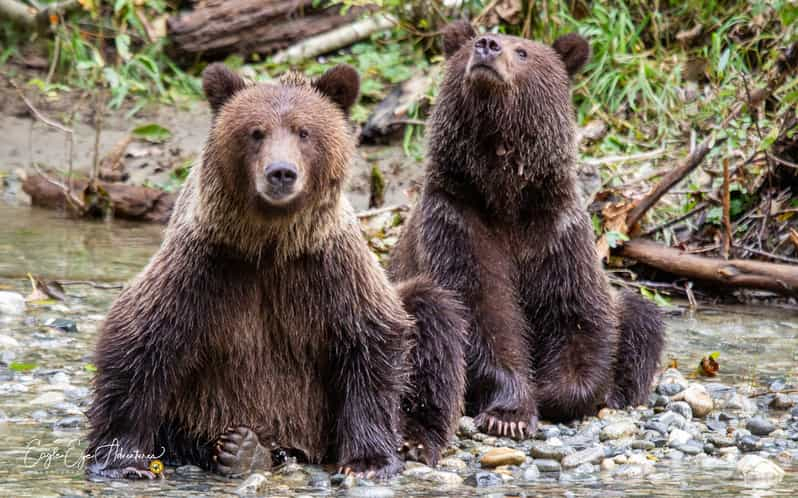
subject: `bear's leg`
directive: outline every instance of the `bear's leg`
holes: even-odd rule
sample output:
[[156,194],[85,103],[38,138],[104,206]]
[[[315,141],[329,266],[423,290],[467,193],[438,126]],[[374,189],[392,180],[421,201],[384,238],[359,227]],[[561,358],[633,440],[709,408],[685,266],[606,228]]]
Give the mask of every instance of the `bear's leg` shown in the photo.
[[257,433],[246,427],[241,426],[230,428],[223,434],[219,438],[214,449],[214,462],[213,471],[228,477],[237,477],[248,474],[254,471],[268,469],[271,465],[271,451],[262,445]]
[[403,411],[401,423],[404,441],[403,450],[408,458],[418,460],[430,465],[434,465],[451,437],[462,412],[462,405],[465,392],[465,364],[467,323],[464,317],[465,311],[452,292],[440,288],[426,277],[417,277],[399,285],[397,289],[406,310],[416,321],[410,357],[410,374],[409,391],[402,396],[401,405]]
[[[524,260],[521,293],[531,329],[529,339],[533,361],[536,395],[541,418],[554,421],[573,420],[588,415],[595,415],[613,384],[618,341],[618,319],[612,293],[596,254],[592,231],[586,216],[580,216],[580,224],[563,227],[559,240],[551,239],[547,253],[530,253],[528,262]],[[539,231],[534,231],[530,237],[538,237]]]
[[660,360],[664,344],[664,324],[656,305],[629,291],[625,291],[618,296],[618,308],[620,316],[620,334],[617,359],[615,367],[615,383],[606,400],[608,407],[620,409],[633,405],[644,404],[650,394],[651,384]]
[[525,340],[526,320],[520,307],[516,288],[512,249],[508,241],[497,237],[493,230],[485,225],[479,214],[441,192],[426,191],[419,210],[420,224],[418,251],[419,267],[423,269],[443,288],[455,291],[466,307],[469,330],[467,354],[467,383],[466,412],[476,416],[475,421],[482,430],[492,434],[521,437],[536,430],[537,411],[530,381],[531,374],[529,348]]

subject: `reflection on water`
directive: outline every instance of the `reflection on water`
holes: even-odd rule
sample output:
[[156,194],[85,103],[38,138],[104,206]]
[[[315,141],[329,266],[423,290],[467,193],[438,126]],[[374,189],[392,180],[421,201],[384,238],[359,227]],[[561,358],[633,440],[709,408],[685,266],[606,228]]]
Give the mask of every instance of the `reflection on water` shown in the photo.
[[[119,291],[96,289],[89,286],[69,286],[67,302],[31,305],[24,316],[0,318],[0,496],[33,496],[136,495],[195,496],[199,494],[231,494],[239,483],[206,474],[191,476],[170,475],[164,482],[88,482],[79,468],[80,449],[85,445],[85,419],[82,414],[87,406],[91,356],[95,335],[103,316]],[[135,275],[159,245],[162,227],[116,223],[75,222],[46,211],[0,206],[0,289],[30,293],[26,273],[71,280],[124,281]],[[676,358],[683,373],[691,370],[707,352],[720,351],[721,371],[718,380],[727,383],[756,383],[764,385],[775,379],[796,383],[796,348],[798,344],[798,322],[793,314],[770,309],[734,308],[705,311],[669,319],[668,357]],[[594,474],[584,480],[562,482],[549,478],[530,485],[490,489],[492,496],[715,496],[732,495],[755,496],[794,496],[798,485],[798,469],[788,469],[787,477],[776,487],[763,490],[750,489],[740,482],[730,480],[731,469],[700,469],[692,464],[658,463],[656,473],[643,479],[615,479]],[[477,496],[475,488],[464,486],[448,489],[401,479],[389,484],[399,496]],[[313,490],[301,487],[305,484],[272,477],[268,496],[344,496],[345,490]],[[67,333],[44,326],[50,318],[65,318],[77,322],[78,332]]]

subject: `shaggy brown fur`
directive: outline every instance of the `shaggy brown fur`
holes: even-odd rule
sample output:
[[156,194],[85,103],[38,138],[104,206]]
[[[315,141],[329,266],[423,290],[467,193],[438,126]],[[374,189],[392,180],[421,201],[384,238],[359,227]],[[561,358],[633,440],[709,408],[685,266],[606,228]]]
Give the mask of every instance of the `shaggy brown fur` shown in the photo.
[[[340,192],[356,144],[345,117],[358,94],[358,74],[348,66],[336,66],[312,84],[296,74],[284,77],[280,84],[250,86],[222,65],[212,65],[204,72],[204,88],[215,117],[201,165],[193,170],[178,200],[164,243],[147,267],[119,297],[108,314],[97,345],[93,404],[89,410],[91,474],[113,477],[154,477],[147,469],[148,459],[159,457],[171,464],[191,463],[231,476],[269,465],[271,447],[291,448],[311,462],[334,462],[358,472],[371,471],[385,477],[402,468],[396,449],[401,443],[400,430],[429,425],[443,438],[449,436],[464,384],[463,342],[449,339],[448,348],[434,350],[446,367],[435,371],[417,372],[409,361],[414,359],[424,368],[434,368],[421,351],[441,344],[440,336],[466,335],[462,312],[452,294],[418,278],[393,288],[362,238],[358,223]],[[434,419],[419,405],[439,408]],[[403,307],[420,314],[417,325]]]
[[630,294],[620,299],[614,297],[596,254],[592,226],[577,191],[574,169],[575,155],[573,111],[570,100],[570,77],[589,59],[589,44],[578,35],[565,35],[551,47],[520,38],[500,35],[478,36],[468,23],[458,22],[445,29],[443,43],[448,68],[428,127],[429,151],[426,182],[419,204],[407,224],[393,258],[391,273],[395,279],[428,273],[445,288],[457,291],[470,311],[467,410],[485,431],[520,436],[535,429],[538,415],[551,419],[571,419],[592,413],[603,403],[619,407],[644,401],[662,349],[663,327],[656,307]]

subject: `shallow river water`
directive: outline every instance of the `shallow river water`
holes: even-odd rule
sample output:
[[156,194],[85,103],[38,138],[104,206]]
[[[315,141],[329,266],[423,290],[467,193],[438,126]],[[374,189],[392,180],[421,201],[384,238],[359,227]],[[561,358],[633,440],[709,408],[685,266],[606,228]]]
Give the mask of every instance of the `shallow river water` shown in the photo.
[[[0,496],[86,496],[145,495],[192,496],[208,494],[232,494],[242,481],[224,479],[205,473],[167,472],[167,479],[151,482],[87,482],[80,467],[81,448],[85,445],[85,419],[82,414],[87,405],[91,371],[90,358],[98,326],[118,291],[79,284],[67,286],[65,302],[29,303],[24,314],[13,316],[0,315]],[[48,211],[0,205],[0,288],[27,295],[31,290],[28,273],[48,279],[87,281],[103,284],[123,283],[141,269],[160,242],[162,227],[130,224],[74,222]],[[720,351],[720,374],[712,382],[765,389],[774,382],[798,385],[798,320],[793,312],[767,308],[713,307],[693,313],[677,312],[669,314],[667,360],[675,359],[683,373],[688,374],[707,352]],[[798,496],[798,467],[795,462],[781,464],[787,475],[778,483],[762,487],[730,479],[733,468],[705,468],[686,461],[656,462],[655,471],[643,477],[617,478],[600,473],[539,479],[531,483],[517,484],[512,480],[499,487],[477,488],[466,483],[446,486],[403,476],[379,485],[393,490],[395,496],[719,496]],[[362,487],[316,489],[309,487],[306,480],[296,480],[296,473],[270,476],[265,496],[345,496]],[[77,325],[77,331],[66,331],[48,326],[52,319],[65,319]],[[459,472],[464,477],[474,473],[475,462]],[[305,468],[308,473],[321,469]],[[363,494],[355,496],[389,496]]]

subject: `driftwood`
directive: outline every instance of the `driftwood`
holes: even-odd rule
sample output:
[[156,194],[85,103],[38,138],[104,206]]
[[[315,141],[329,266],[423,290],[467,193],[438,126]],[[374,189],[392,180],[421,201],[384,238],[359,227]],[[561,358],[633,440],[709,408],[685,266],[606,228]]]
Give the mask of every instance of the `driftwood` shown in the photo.
[[[111,203],[114,218],[139,221],[166,223],[169,219],[177,195],[152,188],[115,183],[99,181],[97,183],[109,196]],[[41,174],[27,175],[23,182],[22,187],[24,192],[30,196],[33,205],[44,208],[62,210],[69,209],[69,204],[64,190]],[[80,192],[86,189],[87,181],[74,179],[73,184],[73,191]]]
[[625,243],[617,252],[621,255],[635,260],[648,266],[676,275],[685,277],[717,286],[766,290],[790,296],[798,295],[798,265],[778,264],[752,260],[727,260],[700,256],[662,245],[651,241],[636,239]]
[[275,54],[272,59],[274,63],[295,63],[346,47],[354,43],[367,38],[375,33],[389,29],[398,22],[392,16],[379,14],[375,16],[360,20],[305,39]]
[[408,113],[413,106],[419,106],[421,115],[425,114],[429,103],[427,96],[430,87],[433,83],[433,76],[429,73],[424,73],[415,76],[397,85],[374,109],[361,130],[360,141],[367,144],[386,143],[400,136],[406,124],[424,124],[423,120],[417,122],[408,118]]
[[352,22],[363,12],[363,8],[353,8],[342,14],[340,5],[319,8],[314,6],[314,0],[209,0],[193,10],[167,19],[167,31],[172,43],[172,50],[176,56],[184,58],[201,55],[208,58],[221,58],[230,54],[249,56],[253,54],[270,54],[290,46],[296,42]]

